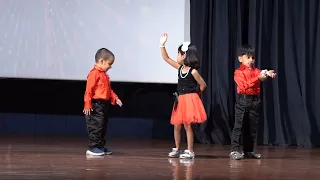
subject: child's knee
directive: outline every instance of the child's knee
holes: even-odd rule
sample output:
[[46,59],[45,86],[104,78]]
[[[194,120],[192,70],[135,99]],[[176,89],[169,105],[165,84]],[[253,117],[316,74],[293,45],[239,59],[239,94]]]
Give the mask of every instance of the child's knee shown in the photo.
[[174,130],[177,131],[181,131],[181,125],[174,125]]
[[191,124],[184,124],[184,127],[186,131],[192,131],[192,128]]

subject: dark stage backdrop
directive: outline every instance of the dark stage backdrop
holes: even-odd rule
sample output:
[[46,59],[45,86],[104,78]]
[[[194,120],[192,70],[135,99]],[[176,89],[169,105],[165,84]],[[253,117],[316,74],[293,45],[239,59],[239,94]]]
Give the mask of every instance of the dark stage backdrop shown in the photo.
[[197,139],[204,143],[229,143],[231,131],[233,127],[234,119],[235,84],[233,80],[233,72],[239,65],[236,55],[236,48],[242,44],[250,44],[256,47],[256,66],[263,69],[274,69],[278,74],[277,78],[263,83],[262,97],[263,105],[258,136],[258,144],[285,145],[314,146],[320,146],[319,132],[320,128],[320,83],[320,5],[319,0],[220,0],[191,0],[191,42],[200,49],[202,57],[202,65],[201,72],[208,84],[208,88],[203,98],[208,113],[209,119],[207,123],[197,127]]
[[[0,134],[7,135],[58,136],[87,136],[85,121],[82,111],[83,107],[83,100],[85,88],[85,81],[67,81],[16,79],[0,79],[1,88],[0,89],[1,98],[0,109]],[[112,86],[114,90],[120,97],[124,104],[122,108],[115,106],[111,109],[111,117],[108,126],[107,136],[125,138],[172,139],[173,135],[173,130],[170,124],[170,115],[173,102],[172,94],[177,86],[173,84],[150,84],[113,82]]]

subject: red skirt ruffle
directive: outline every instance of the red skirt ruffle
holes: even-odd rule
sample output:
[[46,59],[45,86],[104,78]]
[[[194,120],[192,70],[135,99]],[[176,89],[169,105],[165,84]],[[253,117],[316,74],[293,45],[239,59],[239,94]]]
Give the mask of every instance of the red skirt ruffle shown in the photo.
[[196,93],[192,93],[188,94],[180,95],[178,97],[178,103],[176,108],[173,108],[171,118],[171,124],[176,125],[183,124],[200,123],[204,123],[207,119],[207,115],[204,108],[203,104],[198,94]]

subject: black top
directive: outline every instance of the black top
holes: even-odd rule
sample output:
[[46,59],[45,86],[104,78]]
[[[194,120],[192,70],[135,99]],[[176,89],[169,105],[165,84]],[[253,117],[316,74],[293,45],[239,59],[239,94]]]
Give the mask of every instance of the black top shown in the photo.
[[177,90],[179,95],[191,93],[197,93],[199,90],[198,84],[196,80],[194,78],[191,72],[192,72],[193,68],[191,68],[185,73],[182,72],[182,67],[184,66],[180,66],[180,68],[178,70],[178,81]]

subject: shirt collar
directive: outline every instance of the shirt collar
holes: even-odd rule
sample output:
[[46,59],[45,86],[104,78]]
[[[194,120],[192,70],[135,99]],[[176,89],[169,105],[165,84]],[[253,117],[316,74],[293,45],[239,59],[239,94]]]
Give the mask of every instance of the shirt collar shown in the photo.
[[250,68],[246,66],[243,64],[241,64],[240,67],[240,69],[246,70],[249,69],[247,70],[252,70],[256,68],[254,66],[250,67]]
[[109,78],[109,75],[101,68],[96,65],[94,65],[94,69],[96,69],[101,72],[102,72],[107,76],[105,77]]
[[104,72],[104,70],[96,65],[94,65],[94,68],[100,71]]

